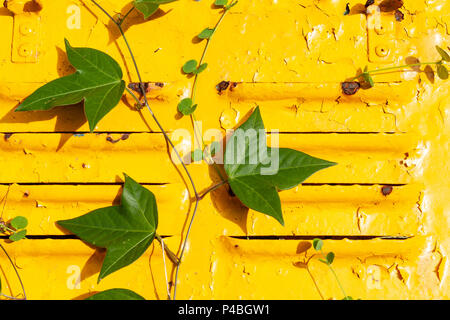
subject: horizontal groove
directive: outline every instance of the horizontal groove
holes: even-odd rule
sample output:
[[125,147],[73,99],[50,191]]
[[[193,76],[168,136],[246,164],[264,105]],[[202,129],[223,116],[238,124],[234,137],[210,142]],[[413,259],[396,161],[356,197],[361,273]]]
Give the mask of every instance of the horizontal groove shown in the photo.
[[[0,186],[8,186],[12,184],[16,184],[20,186],[40,186],[44,185],[49,186],[86,186],[105,185],[109,185],[113,186],[116,185],[120,186],[123,185],[123,182],[22,182],[18,183],[14,182],[0,182]],[[385,183],[379,182],[381,183],[303,183],[299,185],[304,186],[352,186],[391,186],[396,187],[405,186],[409,184],[403,183]],[[172,184],[168,182],[163,183],[159,183],[141,182],[141,184],[145,185],[162,186],[167,185]]]
[[303,183],[300,185],[305,186],[381,186],[379,185],[386,186],[391,186],[395,187],[400,186],[405,186],[409,184],[403,183],[383,183],[379,182],[381,183]]
[[[14,182],[7,183],[3,181],[0,185],[7,186],[11,185],[12,184],[16,184],[19,186],[23,185],[24,186],[44,186],[42,185],[51,186],[93,186],[100,185],[98,186],[104,185],[109,186],[109,185],[113,186],[117,185],[118,186],[122,186],[124,182],[38,182],[40,183],[34,182],[22,182],[18,183]],[[145,185],[162,186],[170,184],[168,183],[155,183],[141,182],[141,184]]]
[[354,131],[350,132],[336,131],[329,131],[325,132],[319,131],[304,131],[300,132],[284,131],[280,131],[275,133],[273,132],[268,131],[267,134],[329,134],[350,135],[366,135],[387,134],[405,134],[408,132],[398,131],[400,132],[388,131],[359,131],[361,132]]
[[312,240],[318,238],[325,240],[342,240],[346,239],[353,240],[370,240],[379,239],[400,240],[404,240],[414,237],[412,236],[371,236],[369,235],[359,236],[352,235],[354,236],[350,236],[341,235],[343,236],[323,235],[309,235],[301,236],[303,235],[289,236],[284,236],[267,235],[263,236],[229,236],[229,238],[244,240]]
[[10,135],[19,134],[71,134],[75,135],[88,134],[139,134],[143,133],[154,134],[159,134],[162,132],[156,131],[96,131],[92,132],[86,131],[2,131],[4,132],[0,132],[0,134],[12,134]]
[[[350,236],[341,235],[343,236],[323,235],[309,235],[301,236],[303,235],[290,236],[263,235],[259,236],[228,236],[229,238],[243,240],[313,240],[317,238],[324,240],[342,240],[346,239],[351,240],[370,240],[379,239],[400,240],[404,240],[409,239],[414,237],[412,236],[371,236],[367,235],[363,236]],[[47,239],[62,240],[81,240],[78,236],[74,235],[28,235],[25,237],[29,240],[43,240]],[[7,236],[0,236],[0,239],[7,240],[10,238]],[[163,238],[168,238],[173,237],[168,235],[159,235]]]
[[[2,131],[0,134],[6,135],[23,134],[70,134],[74,135],[97,134],[162,134],[162,131],[97,131],[93,132],[85,131]],[[276,132],[266,131],[267,134],[309,134],[328,134],[351,135],[355,135],[360,134],[364,135],[391,134],[406,134],[407,132],[400,131],[396,132],[392,131],[353,131],[349,132],[337,131],[280,131]],[[166,132],[170,133],[172,131],[168,130]]]
[[[317,85],[326,84],[340,84],[343,82],[331,81],[314,82],[296,81],[275,81],[277,82],[269,81],[259,81],[255,82],[251,81],[240,81],[234,82],[236,81],[231,81],[229,82],[240,84],[250,84],[254,85],[263,84],[311,84],[319,84]],[[374,83],[381,84],[394,84],[405,83],[402,81],[397,80],[393,81],[389,81],[391,82],[385,81],[377,81]]]
[[[28,240],[44,240],[48,239],[59,240],[81,240],[78,236],[74,235],[27,235],[26,238]],[[160,237],[164,239],[172,237],[173,236],[164,235],[160,235]],[[7,236],[0,236],[0,239],[4,240],[8,240],[10,238]]]

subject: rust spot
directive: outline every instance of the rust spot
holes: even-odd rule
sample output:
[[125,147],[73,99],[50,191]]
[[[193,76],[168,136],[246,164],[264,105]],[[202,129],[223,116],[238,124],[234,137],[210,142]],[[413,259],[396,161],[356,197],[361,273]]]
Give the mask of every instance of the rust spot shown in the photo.
[[388,185],[386,185],[382,187],[381,190],[382,194],[385,196],[389,195],[389,193],[390,195],[393,189],[393,187]]
[[120,141],[120,139],[115,140],[113,139],[109,136],[106,138],[106,141],[113,143],[116,143]]
[[8,139],[14,134],[12,133],[5,133],[4,136],[4,141],[8,141]]
[[379,5],[380,11],[383,12],[391,12],[400,8],[403,6],[403,1],[401,0],[383,0]]
[[237,87],[238,83],[236,82],[232,82],[230,86],[230,91],[234,91],[232,90]]
[[221,81],[218,85],[217,83],[216,89],[217,89],[219,94],[223,91],[225,91],[229,86],[230,82],[228,81]]
[[404,15],[401,11],[397,9],[394,14],[396,21],[400,22],[403,21],[404,17]]
[[24,192],[23,196],[25,197],[29,197],[30,194],[28,190]]
[[111,138],[113,137],[107,136],[106,140],[109,142],[114,143],[114,144],[122,140],[126,140],[130,137],[130,133],[124,133],[120,138],[115,140],[113,139]]
[[162,88],[164,87],[164,83],[160,82],[156,82],[155,85],[156,86]]
[[367,0],[367,3],[366,1],[365,6],[366,8],[373,4],[374,4],[374,0]]
[[236,248],[238,248],[240,246],[236,244],[236,245],[233,246]]
[[[128,84],[128,88],[139,93],[141,93],[140,87],[140,83],[136,82],[133,82]],[[143,87],[145,91],[145,93],[148,93],[149,91],[149,82],[144,82],[143,85]]]
[[349,82],[342,82],[341,85],[342,90],[345,95],[353,95],[359,90],[361,86],[359,82],[353,81]]
[[346,3],[346,5],[344,15],[346,15],[350,14],[350,10],[351,12],[349,5],[349,3]]

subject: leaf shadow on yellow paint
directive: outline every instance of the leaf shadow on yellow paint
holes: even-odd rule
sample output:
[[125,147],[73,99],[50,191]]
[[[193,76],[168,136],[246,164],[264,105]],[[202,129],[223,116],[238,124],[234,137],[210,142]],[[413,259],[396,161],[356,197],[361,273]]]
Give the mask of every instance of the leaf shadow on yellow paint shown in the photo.
[[[26,123],[43,121],[47,121],[56,117],[54,132],[58,133],[63,132],[75,132],[78,130],[87,122],[84,111],[83,102],[78,103],[73,105],[57,107],[44,111],[15,112],[15,109],[19,106],[21,102],[19,102],[5,115],[0,120],[1,123]],[[75,72],[75,70],[70,63],[64,50],[56,46],[58,60],[56,64],[57,66],[57,72],[60,77],[66,76]],[[68,135],[61,135],[61,139],[56,149],[58,152],[73,135]]]
[[[133,10],[123,22],[121,26],[124,33],[132,26],[141,24],[145,23],[149,21],[155,20],[166,15],[167,14],[172,11],[172,9],[165,11],[159,8],[154,14],[147,19],[144,19],[144,17],[137,9]],[[109,39],[109,43],[115,42],[119,38],[121,37],[121,33],[113,21],[110,20],[108,23],[108,29],[110,37]],[[132,7],[132,3],[130,3],[121,8],[120,14],[123,18]],[[149,34],[149,38],[152,36]]]
[[293,265],[298,268],[306,270],[310,277],[321,299],[324,300],[324,297],[313,275],[310,270],[308,265],[310,260],[315,256],[314,254],[309,257],[307,255],[307,251],[312,247],[311,242],[307,241],[300,241],[297,247],[296,254],[301,255],[299,254],[304,254],[304,259],[303,261],[299,261],[293,262]]

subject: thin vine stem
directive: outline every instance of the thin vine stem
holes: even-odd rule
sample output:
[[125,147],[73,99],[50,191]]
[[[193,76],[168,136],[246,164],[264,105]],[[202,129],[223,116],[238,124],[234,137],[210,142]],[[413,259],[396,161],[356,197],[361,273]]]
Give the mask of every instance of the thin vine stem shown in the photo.
[[[212,30],[213,30],[210,36],[206,40],[206,44],[203,51],[198,65],[202,65],[204,61],[210,44],[214,35],[224,19],[229,10],[237,3],[237,1],[233,2],[232,0],[232,5],[224,7],[224,10],[220,17],[218,21]],[[190,115],[194,130],[194,135],[197,141],[202,147],[203,151],[206,146],[204,142],[203,137],[197,125],[196,124],[197,120],[194,112]],[[195,98],[198,80],[199,75],[197,72],[194,76],[193,85],[191,92],[191,96],[192,104],[195,105]],[[213,166],[222,181],[226,180],[225,179],[214,161],[211,162]]]
[[[180,261],[176,268],[175,274],[174,291],[173,298],[175,301],[176,297],[177,289],[179,272],[182,260],[188,240],[189,236],[195,217],[195,211],[191,218],[187,232],[184,240],[182,245],[182,249],[179,257]],[[207,51],[211,42],[211,40],[215,33],[218,27],[219,27],[230,8],[235,5],[238,1],[232,2],[231,5],[224,8],[224,11],[215,26],[212,33],[208,39],[202,54],[199,64],[200,65],[202,64],[206,56]],[[197,86],[198,78],[198,73],[194,77],[193,88],[192,86],[191,97],[192,103],[195,104],[195,95]],[[193,124],[194,129],[194,136],[198,135],[195,132],[199,132],[199,130],[196,126],[196,118],[194,112],[191,116],[191,120]],[[226,180],[223,177],[216,163],[213,160],[213,166],[224,184]],[[200,131],[200,136],[202,143],[203,149],[206,148]],[[198,197],[197,196],[195,205],[197,209],[199,200],[203,199]],[[196,141],[199,141],[198,137]]]
[[224,180],[218,183],[219,184],[214,185],[206,190],[200,197],[200,199],[202,199],[209,193],[219,188],[229,182],[227,181],[229,180]]
[[360,78],[363,74],[375,74],[388,71],[400,69],[410,67],[412,67],[424,65],[434,65],[439,64],[442,62],[440,61],[436,62],[425,62],[421,63],[409,64],[398,66],[389,67],[377,69],[369,71],[364,72],[350,79],[350,81]]
[[[344,296],[344,298],[348,297],[338,277],[330,263],[327,262],[326,264],[334,276],[338,284],[338,285]],[[323,255],[325,256],[324,252],[321,250],[320,250],[322,254]]]
[[11,298],[15,300],[27,300],[27,298],[24,286],[20,276],[17,269],[15,265],[5,248],[0,243],[0,247],[3,251],[9,260],[17,276],[21,286],[24,297],[23,299],[22,299],[11,297],[4,295],[6,297]]
[[160,235],[156,233],[155,236],[155,237],[165,249],[166,252],[169,258],[172,262],[173,264],[177,265],[179,264],[179,260],[176,254],[171,251],[168,247],[163,245],[163,239]]
[[345,298],[347,297],[347,295],[338,277],[337,276],[336,272],[335,272],[333,267],[330,265],[328,265],[328,266],[330,270],[333,274]]
[[189,179],[195,195],[195,202],[193,211],[190,223],[187,231],[185,240],[184,240],[179,258],[179,262],[176,266],[176,274],[174,288],[174,292],[173,299],[175,300],[176,296],[176,292],[177,280],[178,273],[182,260],[183,254],[185,250],[188,237],[198,208],[198,204],[200,200],[200,197],[198,193],[194,182],[192,177],[183,160],[179,154],[173,143],[160,123],[153,112],[148,102],[144,86],[139,70],[137,63],[132,50],[125,35],[120,23],[113,18],[109,13],[94,0],[91,0],[100,10],[106,14],[109,18],[118,28],[126,45],[131,57],[138,77],[140,90],[143,97],[145,105],[147,108],[163,134],[166,140],[170,145],[174,151]]

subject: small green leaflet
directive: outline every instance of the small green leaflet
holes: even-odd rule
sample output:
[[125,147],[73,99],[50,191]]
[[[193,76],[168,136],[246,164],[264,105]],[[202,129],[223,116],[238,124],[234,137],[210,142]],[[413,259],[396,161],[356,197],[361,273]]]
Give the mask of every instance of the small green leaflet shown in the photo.
[[182,69],[184,73],[189,74],[198,74],[205,70],[207,68],[208,64],[206,63],[204,63],[200,65],[197,67],[197,63],[198,64],[196,60],[189,60],[183,65]]
[[198,64],[196,60],[189,60],[183,65],[182,69],[184,73],[189,74],[194,72],[197,68],[197,64]]
[[125,88],[125,83],[122,79],[122,70],[116,61],[108,55],[100,51],[89,48],[74,48],[70,46],[69,42],[65,40],[66,51],[70,62],[77,70],[75,73],[52,81],[46,84],[38,89],[28,97],[24,101],[15,111],[47,110],[57,106],[64,106],[76,104],[84,100],[84,108],[91,132],[94,130],[98,122],[119,103]]
[[143,297],[136,293],[130,290],[126,289],[121,289],[117,288],[115,289],[111,289],[100,292],[93,295],[85,299],[86,300],[145,300]]
[[322,249],[323,245],[323,241],[320,239],[316,238],[314,239],[313,240],[313,247],[316,251],[320,251]]
[[59,225],[70,231],[85,241],[96,246],[108,249],[99,276],[98,281],[104,278],[108,275],[130,264],[139,258],[151,244],[155,236],[158,223],[158,217],[156,199],[152,192],[145,188],[129,177],[125,174],[125,182],[120,206],[112,206],[95,210],[84,215],[73,219],[58,221]]
[[328,265],[331,265],[333,263],[335,256],[336,255],[332,252],[330,252],[326,255],[326,259],[320,259],[318,260]]
[[374,82],[372,77],[371,77],[369,73],[364,72],[362,75],[364,79],[370,86],[371,87],[375,86],[374,85]]
[[20,229],[26,228],[28,224],[28,220],[25,217],[21,216],[17,216],[11,220],[10,224],[13,228],[17,230]]
[[443,61],[450,62],[450,55],[443,49],[436,45],[436,49],[441,56]]
[[216,29],[205,28],[197,37],[200,39],[209,39],[213,34],[215,30]]
[[213,3],[217,6],[223,6],[227,5],[228,1],[229,0],[215,0],[215,3]]
[[[227,174],[230,187],[243,204],[250,208],[273,217],[284,226],[284,222],[278,190],[289,190],[301,183],[314,173],[322,169],[335,165],[335,163],[316,158],[295,150],[284,148],[268,148],[266,144],[266,137],[264,126],[258,106],[249,118],[232,135],[228,141],[225,152],[224,161],[224,167]],[[269,168],[276,159],[278,153],[278,166],[275,166],[275,170],[270,171]]]
[[18,231],[10,235],[9,238],[11,241],[16,242],[25,238],[27,231],[28,230],[24,229],[19,231]]
[[148,18],[156,12],[161,4],[164,4],[176,1],[177,0],[134,0],[133,4],[135,8],[141,12],[146,20]]
[[184,115],[186,116],[191,114],[196,110],[197,106],[197,104],[193,105],[191,104],[193,103],[191,98],[184,98],[183,101],[182,99],[178,105],[178,111]]
[[438,64],[437,67],[437,73],[440,79],[444,80],[448,79],[449,76],[448,71],[444,65],[440,64]]

